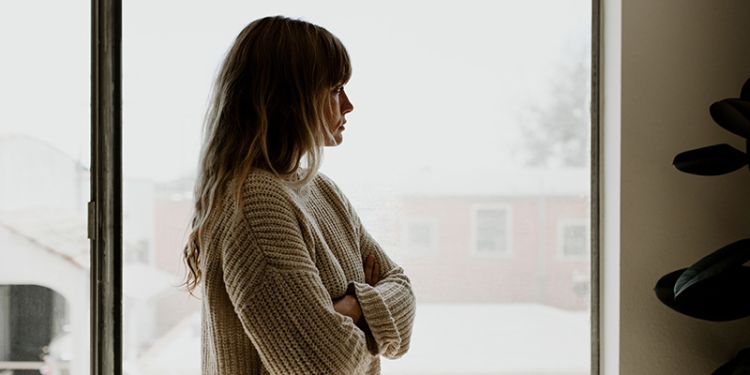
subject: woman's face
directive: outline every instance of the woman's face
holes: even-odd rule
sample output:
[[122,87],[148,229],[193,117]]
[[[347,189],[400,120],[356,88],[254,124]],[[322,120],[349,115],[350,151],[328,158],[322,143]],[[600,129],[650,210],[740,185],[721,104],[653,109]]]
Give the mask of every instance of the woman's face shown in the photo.
[[326,146],[335,146],[341,143],[343,139],[344,124],[346,123],[345,115],[353,110],[353,106],[344,90],[343,85],[335,87],[330,91],[329,106],[329,110],[327,114],[327,120],[329,125],[329,129],[333,139],[326,140]]

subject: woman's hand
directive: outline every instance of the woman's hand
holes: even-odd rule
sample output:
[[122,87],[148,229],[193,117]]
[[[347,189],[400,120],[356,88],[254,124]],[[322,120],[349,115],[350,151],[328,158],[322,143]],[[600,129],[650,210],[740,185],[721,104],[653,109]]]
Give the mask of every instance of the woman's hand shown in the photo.
[[337,300],[333,300],[334,310],[337,312],[348,317],[352,318],[355,324],[359,324],[362,314],[361,308],[358,301],[355,296],[351,295],[347,295]]
[[[344,295],[346,296],[333,301],[335,311],[341,314],[352,318],[355,324],[360,325],[362,317],[362,311],[358,301],[355,295]],[[368,285],[375,286],[380,280],[380,267],[374,256],[368,254],[368,256],[363,263],[365,274],[365,280]]]

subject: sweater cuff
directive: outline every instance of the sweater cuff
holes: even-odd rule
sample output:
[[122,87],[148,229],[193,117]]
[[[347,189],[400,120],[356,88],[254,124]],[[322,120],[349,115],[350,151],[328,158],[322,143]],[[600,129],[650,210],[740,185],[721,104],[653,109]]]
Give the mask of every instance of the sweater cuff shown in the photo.
[[372,354],[377,355],[382,354],[385,347],[400,344],[401,340],[395,321],[392,316],[389,308],[385,302],[377,288],[371,286],[367,284],[352,281],[348,286],[348,291],[353,291],[360,305],[366,323],[375,341],[375,348],[369,348]]

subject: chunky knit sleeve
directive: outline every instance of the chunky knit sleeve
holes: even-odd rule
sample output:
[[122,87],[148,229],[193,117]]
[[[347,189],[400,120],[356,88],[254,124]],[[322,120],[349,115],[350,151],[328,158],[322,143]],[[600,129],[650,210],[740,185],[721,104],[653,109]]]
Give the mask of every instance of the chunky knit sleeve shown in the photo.
[[257,349],[264,365],[272,374],[363,374],[372,358],[367,348],[365,335],[350,318],[335,312],[331,297],[323,285],[310,253],[304,228],[287,194],[279,187],[256,186],[244,194],[244,225],[238,228],[237,240],[229,242],[224,247],[222,263],[227,292],[246,334]]
[[394,359],[401,357],[408,351],[411,337],[416,310],[416,302],[409,278],[405,275],[404,270],[392,260],[366,230],[355,211],[345,196],[330,179],[325,181],[336,189],[346,207],[356,230],[363,263],[369,254],[374,256],[381,268],[380,281],[374,286],[365,283],[353,282],[349,283],[349,290],[353,290],[360,304],[366,323],[377,345],[374,349],[373,354],[380,354],[387,358]]
[[374,286],[357,282],[352,282],[349,287],[354,289],[368,327],[377,344],[377,353],[392,359],[398,358],[408,352],[416,309],[416,302],[411,286],[410,281],[402,269],[391,260],[372,237],[361,227],[360,244],[363,260],[369,255],[374,255],[381,268],[381,280]]

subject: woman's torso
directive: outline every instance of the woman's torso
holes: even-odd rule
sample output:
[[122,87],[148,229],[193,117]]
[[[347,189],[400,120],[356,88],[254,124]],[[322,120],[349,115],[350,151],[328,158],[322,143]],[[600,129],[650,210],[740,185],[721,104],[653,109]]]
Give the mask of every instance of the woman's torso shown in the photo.
[[[359,230],[344,198],[326,177],[318,176],[305,187],[296,191],[286,186],[282,181],[266,172],[257,171],[248,178],[247,189],[271,189],[285,198],[286,203],[294,211],[311,258],[317,269],[322,283],[332,299],[343,297],[350,281],[365,282],[359,243]],[[245,331],[225,290],[223,272],[221,265],[221,246],[230,246],[226,239],[238,235],[232,231],[242,230],[243,226],[238,225],[234,201],[227,199],[220,214],[215,215],[205,237],[205,250],[202,255],[201,270],[203,274],[203,374],[268,374],[263,367],[258,353]],[[373,356],[366,374],[379,374],[379,357]]]

